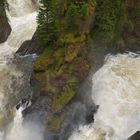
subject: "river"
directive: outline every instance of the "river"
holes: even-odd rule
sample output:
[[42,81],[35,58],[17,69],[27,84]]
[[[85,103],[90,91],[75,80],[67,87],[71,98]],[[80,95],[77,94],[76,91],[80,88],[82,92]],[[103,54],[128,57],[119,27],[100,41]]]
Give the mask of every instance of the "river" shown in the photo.
[[[133,57],[128,54],[120,54],[116,55],[107,55],[105,60],[105,64],[94,74],[92,76],[92,94],[90,94],[93,103],[100,107],[94,115],[94,122],[87,125],[82,125],[75,129],[69,139],[70,140],[126,140],[132,135],[137,132],[140,128],[139,121],[140,123],[140,86],[140,57]],[[13,121],[5,126],[1,125],[0,128],[0,140],[43,140],[43,131],[42,127],[34,122],[30,121],[23,123],[24,117],[23,119],[22,111],[24,110],[22,106],[17,110],[13,111],[15,107],[15,103],[20,96],[21,98],[21,93],[18,87],[21,87],[24,82],[24,78],[25,73],[23,72],[16,66],[12,62],[15,58],[15,53],[24,41],[31,39],[36,30],[37,26],[36,18],[37,14],[37,9],[32,0],[7,0],[9,6],[7,11],[6,11],[12,31],[8,38],[6,42],[0,45],[0,80],[1,78],[0,87],[0,123],[4,119],[8,119],[8,113],[12,112],[14,117]],[[13,82],[13,78],[15,79],[17,88],[14,88]],[[28,95],[32,93],[27,93]],[[15,101],[11,101],[15,99]]]

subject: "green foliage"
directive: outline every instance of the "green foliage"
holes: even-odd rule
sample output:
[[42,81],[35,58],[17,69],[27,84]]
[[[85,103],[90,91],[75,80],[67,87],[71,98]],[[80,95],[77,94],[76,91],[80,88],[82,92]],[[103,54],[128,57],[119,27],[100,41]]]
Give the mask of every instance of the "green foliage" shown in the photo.
[[40,2],[41,4],[39,5],[41,5],[39,9],[38,20],[38,24],[39,24],[38,28],[38,32],[37,33],[39,41],[41,44],[42,45],[49,45],[49,44],[54,42],[57,41],[58,33],[57,21],[55,20],[54,7],[55,0],[41,0]]
[[65,41],[61,42],[62,38],[64,38],[65,34],[69,33],[70,32],[75,33],[79,32],[79,29],[81,25],[82,21],[89,17],[89,6],[88,1],[84,0],[78,1],[72,0],[74,1],[64,0],[41,0],[40,2],[41,4],[40,5],[38,17],[38,28],[37,33],[39,41],[42,46],[64,46],[64,42]]
[[113,40],[115,27],[116,27],[116,23],[117,23],[120,10],[121,2],[121,0],[114,0],[116,1],[108,0],[101,0],[99,1],[98,1],[97,5],[97,9],[96,13],[97,11],[95,22],[95,36],[101,39],[102,39],[103,42],[108,42]]
[[[97,4],[97,7],[95,20],[94,35],[94,39],[96,39],[101,42],[105,43],[109,43],[113,41],[116,41],[123,37],[124,33],[132,33],[134,29],[134,27],[133,22],[129,19],[128,14],[127,7],[126,9],[125,1],[119,0],[111,1],[113,0],[99,0]],[[131,17],[134,16],[135,16],[140,12],[138,12],[138,8],[134,8],[136,9],[130,12],[129,12]],[[132,13],[134,12],[135,14]],[[137,12],[135,12],[136,10]]]
[[68,8],[68,12],[67,13],[69,17],[73,18],[77,18],[86,19],[84,18],[88,17],[88,12],[89,14],[88,9],[89,11],[88,6],[88,4],[84,2],[81,4],[77,4],[71,3],[69,7]]
[[0,0],[0,6],[3,6],[5,2],[5,0]]

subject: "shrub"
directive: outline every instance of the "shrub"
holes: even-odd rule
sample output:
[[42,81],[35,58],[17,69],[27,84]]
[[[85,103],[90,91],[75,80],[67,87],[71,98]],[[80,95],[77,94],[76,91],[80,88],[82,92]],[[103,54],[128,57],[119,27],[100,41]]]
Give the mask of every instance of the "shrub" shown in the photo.
[[114,37],[114,33],[116,26],[117,21],[119,20],[119,16],[122,2],[120,1],[122,0],[114,0],[116,1],[108,0],[99,0],[97,3],[97,7],[95,21],[95,28],[94,26],[95,31],[94,36],[99,39],[100,39],[104,42],[110,42],[112,41]]

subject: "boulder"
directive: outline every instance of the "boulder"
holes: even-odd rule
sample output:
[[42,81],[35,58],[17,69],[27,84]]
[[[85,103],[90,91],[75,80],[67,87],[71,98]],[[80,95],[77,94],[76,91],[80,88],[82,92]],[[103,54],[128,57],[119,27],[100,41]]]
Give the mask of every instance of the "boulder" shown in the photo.
[[0,43],[2,43],[6,41],[8,37],[11,32],[11,28],[8,22],[8,20],[6,16],[6,13],[3,6],[0,6]]
[[23,43],[19,49],[18,49],[16,53],[20,55],[21,56],[32,54],[39,54],[41,51],[42,50],[40,46],[38,45],[36,37],[36,32],[31,40],[28,40],[24,42]]

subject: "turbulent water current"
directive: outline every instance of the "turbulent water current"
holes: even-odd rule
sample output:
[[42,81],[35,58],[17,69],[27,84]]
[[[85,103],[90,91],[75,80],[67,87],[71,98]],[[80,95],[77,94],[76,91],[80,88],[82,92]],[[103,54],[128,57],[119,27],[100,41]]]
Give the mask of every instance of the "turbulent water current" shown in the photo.
[[[42,136],[37,133],[41,133],[40,132],[37,126],[31,122],[27,123],[30,125],[24,124],[23,126],[23,118],[22,114],[23,108],[18,108],[20,109],[16,111],[12,111],[14,110],[14,106],[11,101],[19,97],[20,97],[20,93],[18,89],[18,87],[22,87],[24,74],[16,65],[14,65],[12,61],[14,61],[14,54],[24,41],[29,40],[31,39],[33,35],[36,30],[37,24],[36,22],[37,10],[32,0],[7,0],[8,6],[6,13],[12,30],[6,42],[2,44],[0,44],[0,80],[1,78],[0,87],[0,125],[1,131],[0,136],[0,140],[42,140]],[[14,121],[5,128],[2,123],[8,121],[9,116],[12,116],[14,113],[15,114]],[[33,132],[31,127],[35,128]],[[38,132],[35,131],[38,130]]]
[[94,123],[86,126],[80,126],[80,128],[74,132],[72,136],[68,139],[71,140],[125,140],[136,132],[140,130],[140,123],[139,125],[140,119],[140,57],[135,58],[126,54],[122,55],[112,56],[107,56],[105,65],[95,73],[92,78],[92,96],[93,102],[97,105],[99,105],[99,108],[97,112],[94,116]]
[[[69,140],[125,140],[139,130],[140,130],[140,56],[134,57],[130,56],[127,54],[119,54],[115,56],[111,55],[106,57],[105,64],[93,75],[92,80],[92,94],[88,94],[92,97],[92,102],[99,106],[98,110],[94,115],[94,123],[87,125],[82,125],[77,129],[73,130],[72,134],[69,138]],[[19,90],[14,90],[13,77],[14,77],[17,82],[15,83],[22,86],[22,78],[24,74],[11,62],[14,58],[14,54],[24,41],[31,39],[33,35],[36,30],[37,25],[36,20],[37,12],[33,0],[7,0],[9,6],[6,12],[12,31],[6,42],[0,45],[0,106],[0,140],[43,140],[43,136],[41,127],[35,123],[30,121],[23,123],[24,119],[22,115],[23,107],[21,107],[17,110],[13,111],[14,105],[10,104],[9,103],[13,97],[18,98],[16,97],[20,96]],[[11,112],[12,109],[14,118],[11,124],[7,124],[4,128],[1,124],[2,121],[7,118],[7,114]]]

